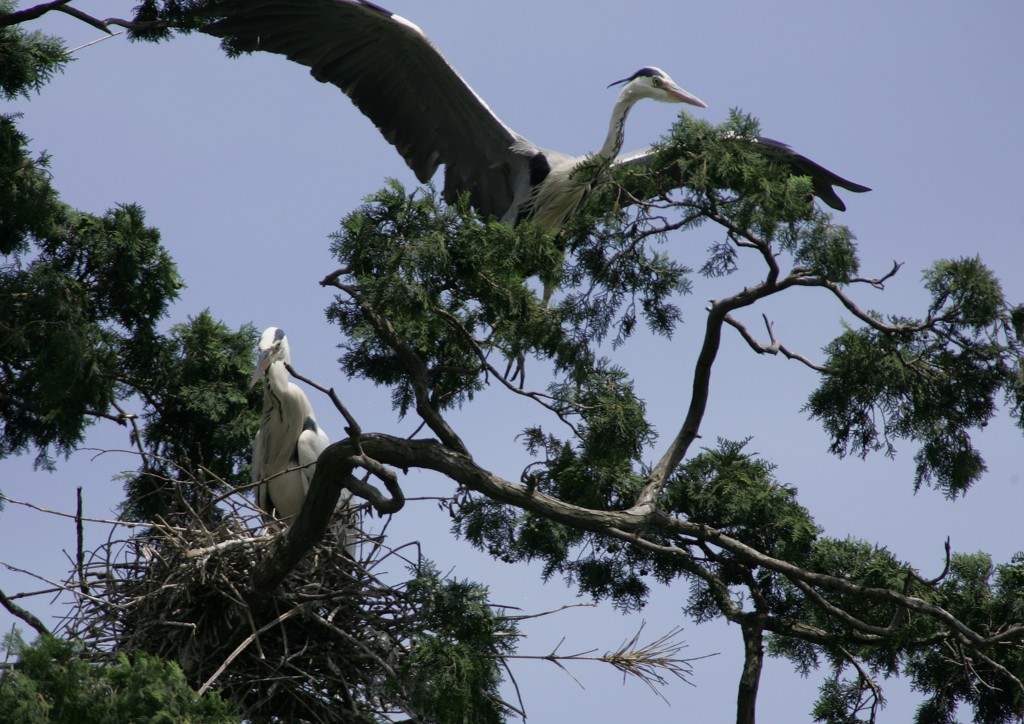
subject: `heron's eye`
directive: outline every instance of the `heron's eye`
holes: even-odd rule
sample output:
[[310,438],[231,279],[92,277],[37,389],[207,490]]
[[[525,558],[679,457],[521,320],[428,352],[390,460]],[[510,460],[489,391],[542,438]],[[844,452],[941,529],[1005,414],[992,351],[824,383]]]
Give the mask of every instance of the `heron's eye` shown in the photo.
[[654,76],[652,78],[652,82],[655,87],[661,87],[662,83],[662,79],[660,77]]

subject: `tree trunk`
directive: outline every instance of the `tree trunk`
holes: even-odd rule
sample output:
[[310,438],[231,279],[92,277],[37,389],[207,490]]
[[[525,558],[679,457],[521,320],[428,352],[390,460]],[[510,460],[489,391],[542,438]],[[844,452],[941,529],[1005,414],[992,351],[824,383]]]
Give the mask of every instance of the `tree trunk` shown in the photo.
[[741,622],[744,645],[744,664],[738,690],[736,724],[754,724],[756,712],[756,701],[764,654],[763,645],[763,631],[761,617],[757,615],[750,615]]

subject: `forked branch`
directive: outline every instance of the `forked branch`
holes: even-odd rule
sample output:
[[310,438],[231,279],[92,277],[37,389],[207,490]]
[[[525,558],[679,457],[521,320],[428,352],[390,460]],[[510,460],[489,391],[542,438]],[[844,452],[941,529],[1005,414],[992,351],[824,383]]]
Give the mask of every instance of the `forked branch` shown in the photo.
[[804,356],[793,352],[775,338],[772,322],[768,320],[767,315],[762,315],[770,340],[770,345],[761,345],[740,321],[731,315],[725,316],[725,322],[736,329],[751,348],[759,354],[768,354],[775,355],[781,352],[787,359],[795,360],[820,373],[828,373],[828,368],[813,362]]

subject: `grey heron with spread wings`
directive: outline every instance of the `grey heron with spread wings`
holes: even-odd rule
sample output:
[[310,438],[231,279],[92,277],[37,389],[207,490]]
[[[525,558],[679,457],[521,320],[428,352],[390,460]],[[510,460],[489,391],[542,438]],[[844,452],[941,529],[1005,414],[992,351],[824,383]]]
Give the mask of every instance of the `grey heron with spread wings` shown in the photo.
[[[541,229],[555,230],[571,215],[590,188],[573,177],[573,170],[587,162],[614,164],[623,144],[625,119],[633,105],[643,98],[706,107],[706,103],[677,85],[663,70],[648,66],[611,85],[623,85],[613,108],[606,139],[598,151],[589,156],[576,157],[539,147],[504,124],[446,60],[417,25],[366,0],[228,0],[213,6],[213,12],[222,18],[204,28],[204,32],[227,39],[231,48],[239,52],[265,51],[281,54],[309,68],[315,79],[338,86],[392,143],[422,183],[432,178],[439,165],[445,165],[444,199],[450,203],[466,192],[473,206],[483,216],[493,216],[511,224],[528,217]],[[833,209],[846,210],[833,186],[859,193],[870,190],[831,172],[779,142],[759,136],[756,146],[776,161],[790,165],[797,174],[810,176],[816,195]],[[627,154],[630,163],[644,163],[646,153]]]

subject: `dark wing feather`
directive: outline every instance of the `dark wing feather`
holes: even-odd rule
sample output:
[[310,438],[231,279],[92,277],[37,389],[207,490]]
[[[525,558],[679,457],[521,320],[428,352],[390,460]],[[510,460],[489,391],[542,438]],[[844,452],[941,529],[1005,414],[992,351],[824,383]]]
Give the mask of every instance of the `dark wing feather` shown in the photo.
[[795,174],[808,176],[811,180],[816,196],[833,209],[846,211],[845,204],[836,193],[833,186],[838,186],[847,190],[858,193],[870,191],[869,187],[854,183],[841,177],[795,151],[787,144],[761,136],[756,138],[757,149],[773,160],[790,166]]
[[467,190],[474,205],[483,215],[503,216],[516,198],[528,193],[529,165],[532,145],[505,125],[450,65],[416,25],[369,2],[358,0],[230,0],[214,5],[211,12],[222,18],[204,28],[206,33],[227,39],[231,47],[242,52],[263,51],[281,54],[309,68],[315,79],[338,86],[393,144],[422,183],[432,177],[440,163],[445,165],[444,199],[451,201]]
[[[775,140],[759,136],[754,141],[756,149],[775,162],[789,166],[794,174],[808,176],[811,180],[815,195],[831,208],[841,211],[847,210],[845,205],[832,186],[837,186],[856,193],[868,192],[870,188],[850,181],[841,177],[795,151],[788,145]],[[615,161],[616,165],[645,167],[649,165],[654,155],[653,148],[647,148],[621,156]],[[686,185],[684,180],[675,178],[679,185]],[[673,166],[674,171],[678,176],[678,166]]]

